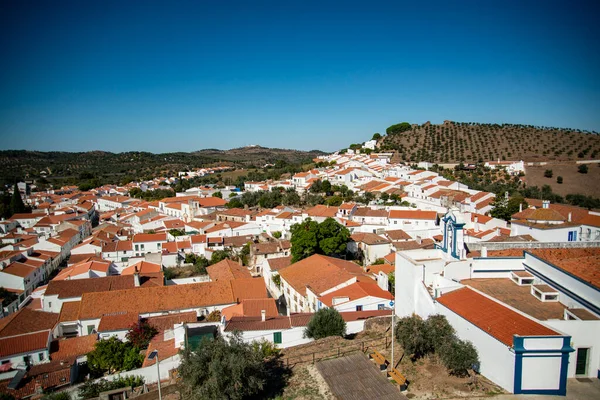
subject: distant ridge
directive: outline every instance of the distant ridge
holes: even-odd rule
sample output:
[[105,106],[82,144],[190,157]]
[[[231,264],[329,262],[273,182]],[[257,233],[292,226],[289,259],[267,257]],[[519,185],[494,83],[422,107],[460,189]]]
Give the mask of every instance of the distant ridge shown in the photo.
[[317,150],[307,151],[258,147],[225,150],[213,149],[205,149],[192,152],[176,152],[155,154],[148,152],[139,152],[133,151],[118,153],[102,151],[74,152],[50,152],[19,150],[0,150],[0,177],[3,183],[10,183],[16,178],[28,177],[33,178],[45,175],[49,177],[58,177],[77,176],[83,173],[105,177],[127,175],[138,177],[153,177],[167,171],[180,171],[184,169],[208,166],[226,165],[241,167],[262,167],[266,164],[281,161],[292,164],[309,163],[314,158],[325,153]]

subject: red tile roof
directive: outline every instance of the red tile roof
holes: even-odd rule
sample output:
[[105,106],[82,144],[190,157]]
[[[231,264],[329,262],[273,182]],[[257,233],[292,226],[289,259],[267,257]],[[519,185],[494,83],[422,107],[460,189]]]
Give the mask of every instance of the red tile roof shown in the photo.
[[274,317],[279,315],[275,300],[272,298],[266,298],[264,299],[250,299],[244,300],[239,304],[227,307],[221,311],[221,315],[223,316],[228,320],[235,316],[240,316],[261,317],[261,311],[265,309],[267,317]]
[[47,348],[51,330],[45,330],[35,333],[23,334],[18,336],[14,336],[5,338],[0,338],[0,358],[6,358],[12,355],[37,351]]
[[167,234],[165,233],[156,233],[154,234],[135,234],[132,241],[135,243],[150,242],[166,242],[167,240]]
[[229,281],[234,279],[245,278],[250,278],[252,277],[248,269],[240,264],[229,259],[225,259],[215,264],[207,267],[207,272],[209,276],[212,281]]
[[590,284],[600,290],[600,248],[575,248],[571,249],[535,249],[526,251],[554,265],[560,269],[575,276]]
[[61,308],[59,316],[58,322],[64,322],[77,321],[79,316],[79,312],[80,302],[78,301],[72,301],[70,302],[63,302]]
[[147,274],[158,273],[162,271],[162,266],[158,264],[152,263],[142,260],[124,269],[121,273],[121,275],[133,275],[136,271],[136,267],[138,273],[143,274]]
[[98,328],[98,332],[107,332],[114,331],[127,330],[133,325],[137,323],[139,319],[138,313],[116,312],[118,313],[113,313],[102,316]]
[[229,281],[233,292],[234,298],[237,301],[242,301],[248,299],[263,299],[267,297],[267,292],[264,279],[259,277],[255,278],[240,278]]
[[89,335],[66,339],[53,340],[51,344],[51,351],[50,356],[52,360],[65,360],[74,357],[86,354],[93,350],[97,340],[97,335],[93,334],[94,335]]
[[198,319],[196,311],[189,312],[177,313],[161,316],[152,317],[146,318],[146,321],[160,331],[163,331],[167,329],[173,329],[174,324],[197,322]]
[[319,255],[314,255],[295,263],[283,269],[279,270],[280,276],[300,294],[306,295],[306,287],[310,286],[313,291],[318,295],[325,291],[352,279],[364,278],[367,276],[363,271],[361,267],[354,263],[336,258]]
[[513,346],[513,335],[526,336],[551,336],[560,335],[559,333],[536,322],[514,311],[487,297],[480,294],[469,288],[465,287],[445,294],[437,299],[438,302],[495,338],[508,346]]
[[[99,318],[106,314],[118,312],[128,312],[134,314],[140,314],[154,312],[162,312],[191,309],[217,305],[225,305],[235,303],[234,294],[230,283],[222,281],[193,284],[140,288],[107,292],[84,293],[82,297],[80,312],[80,319],[90,319]],[[264,293],[261,297],[265,297]]]
[[59,314],[32,310],[28,308],[22,308],[22,309],[4,318],[0,319],[0,338],[2,338],[46,330],[52,330],[58,321]]
[[333,306],[333,302],[334,298],[348,298],[348,301],[352,301],[364,298],[370,296],[389,300],[393,300],[393,295],[389,292],[382,289],[375,283],[357,282],[320,297],[318,300],[329,307]]

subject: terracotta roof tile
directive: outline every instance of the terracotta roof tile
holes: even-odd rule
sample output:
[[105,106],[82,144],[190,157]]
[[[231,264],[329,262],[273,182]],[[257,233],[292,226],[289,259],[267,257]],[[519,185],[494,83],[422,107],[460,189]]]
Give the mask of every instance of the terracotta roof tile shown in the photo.
[[465,287],[445,294],[437,299],[438,302],[511,348],[513,344],[513,335],[528,336],[552,336],[560,334],[504,306],[489,298],[478,293],[471,289]]
[[99,318],[106,314],[117,312],[126,312],[137,314],[182,310],[217,305],[231,304],[235,302],[232,288],[229,282],[206,282],[206,283],[140,288],[107,292],[86,293],[82,296],[80,312],[80,319],[88,319]]
[[127,276],[112,276],[86,279],[50,281],[45,293],[46,296],[57,295],[59,299],[81,297],[84,293],[101,292],[105,292],[113,290],[118,290],[135,287],[133,275]]
[[207,272],[209,276],[212,281],[227,281],[235,279],[244,278],[251,278],[251,275],[248,269],[240,264],[229,259],[225,259],[215,264],[207,267]]
[[344,282],[366,276],[361,267],[354,263],[336,258],[319,255],[314,255],[297,262],[283,269],[279,270],[280,276],[300,294],[306,295],[306,287],[310,286],[312,290],[319,294]]
[[163,331],[167,329],[173,329],[174,324],[184,323],[188,323],[197,322],[198,319],[196,311],[190,312],[176,313],[162,316],[158,316],[146,318],[146,321],[160,331]]
[[123,330],[127,330],[133,325],[137,323],[139,319],[138,313],[117,312],[102,316],[98,328],[98,332],[106,332]]
[[51,344],[50,356],[52,360],[63,360],[78,356],[84,355],[93,350],[97,340],[97,335],[93,334],[94,335],[88,335],[65,339],[53,340]]
[[571,249],[536,249],[526,251],[554,265],[560,269],[579,278],[600,290],[600,248],[575,248]]
[[64,322],[77,321],[79,318],[79,313],[80,301],[73,301],[69,302],[63,302],[61,308],[59,316],[58,322]]
[[0,319],[0,338],[12,336],[53,329],[58,320],[59,314],[32,310],[28,308],[22,308],[22,309],[4,318]]
[[265,298],[263,299],[248,299],[244,300],[239,304],[227,307],[221,311],[221,315],[225,317],[228,320],[235,316],[240,316],[261,317],[261,311],[265,309],[267,317],[274,317],[279,315],[275,300],[272,298]]
[[12,355],[31,352],[47,348],[50,335],[50,330],[45,330],[35,333],[30,333],[4,338],[0,338],[0,358],[6,358]]
[[[319,301],[331,308],[334,298],[348,298],[348,301],[352,301],[371,296],[391,300],[394,298],[391,293],[382,289],[375,283],[357,282],[320,297]],[[337,304],[343,304],[342,302]]]

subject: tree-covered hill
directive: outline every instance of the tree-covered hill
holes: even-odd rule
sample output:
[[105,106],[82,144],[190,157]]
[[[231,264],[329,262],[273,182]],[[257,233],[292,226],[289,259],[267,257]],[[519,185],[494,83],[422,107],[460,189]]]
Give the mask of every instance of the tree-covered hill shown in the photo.
[[410,162],[427,161],[439,163],[457,163],[462,161],[467,163],[494,160],[514,160],[539,161],[596,159],[600,156],[600,137],[598,133],[579,130],[527,125],[503,124],[490,124],[446,121],[442,124],[436,125],[428,122],[422,125],[403,123],[393,125],[388,128],[385,136],[378,140],[379,150],[396,150],[399,154],[399,159]]
[[18,150],[8,150],[0,151],[0,180],[2,184],[12,184],[15,178],[23,179],[27,178],[32,179],[44,177],[48,179],[57,179],[75,177],[86,179],[92,177],[101,177],[103,181],[118,183],[121,177],[143,178],[150,179],[157,176],[173,174],[178,171],[202,167],[227,165],[237,167],[261,167],[266,164],[281,161],[291,164],[305,163],[324,153],[315,149],[308,152],[293,150],[264,148],[259,146],[226,150],[210,149],[187,153],[183,152],[156,154],[145,152],[132,152],[114,153],[101,151],[79,152],[49,152]]

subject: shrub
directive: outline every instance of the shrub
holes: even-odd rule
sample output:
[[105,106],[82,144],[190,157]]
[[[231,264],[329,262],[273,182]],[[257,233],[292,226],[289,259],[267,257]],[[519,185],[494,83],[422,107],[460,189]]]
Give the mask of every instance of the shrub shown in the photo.
[[455,329],[454,329],[447,320],[445,316],[437,314],[438,315],[432,315],[425,321],[426,325],[426,330],[432,351],[437,352],[447,343],[454,340]]
[[267,375],[267,369],[264,360],[262,350],[252,344],[243,342],[240,334],[236,333],[228,341],[220,336],[213,340],[202,340],[194,352],[185,351],[178,371],[182,380],[181,385],[186,399],[222,399],[239,400],[253,396],[260,398],[259,394],[266,389]]
[[562,184],[563,182],[563,178],[562,176],[558,176],[557,178],[557,182],[558,184]]
[[553,171],[550,169],[546,169],[544,173],[544,177],[548,178],[552,178],[553,174]]
[[214,310],[206,317],[206,321],[209,322],[220,322],[221,320],[221,312],[218,310]]
[[127,377],[120,377],[109,381],[105,379],[101,379],[97,381],[89,380],[84,383],[79,389],[79,396],[84,399],[89,399],[98,397],[101,392],[128,387],[138,387],[144,385],[144,378],[141,376],[129,376]]
[[71,395],[67,392],[57,392],[55,393],[51,393],[44,396],[41,400],[71,400]]
[[583,174],[587,174],[588,172],[588,166],[584,164],[583,164],[578,167],[578,172]]
[[272,231],[272,236],[277,239],[281,238],[282,234],[280,231],[274,231],[273,233]]
[[396,325],[395,330],[395,334],[396,338],[406,353],[410,355],[413,361],[422,357],[432,351],[432,347],[427,330],[428,328],[427,324],[418,316],[413,314],[413,316],[401,318]]
[[468,376],[468,369],[470,369],[479,362],[477,350],[474,347],[471,342],[462,340],[455,338],[455,340],[447,341],[442,347],[439,352],[439,355],[443,363],[452,375],[463,376]]
[[139,322],[131,326],[129,330],[126,335],[127,340],[135,347],[139,349],[146,349],[148,346],[152,338],[158,333],[157,329],[146,321],[139,321]]
[[94,350],[87,355],[88,361],[88,365],[91,371],[97,374],[101,374],[105,372],[112,373],[119,371],[131,370],[140,367],[142,364],[144,357],[139,351],[140,350],[128,342],[122,342],[114,336],[108,339],[98,341],[95,345]]
[[346,324],[341,315],[338,311],[332,308],[323,308],[316,312],[309,322],[304,332],[304,336],[309,338],[318,339],[331,336],[344,336],[346,332]]

